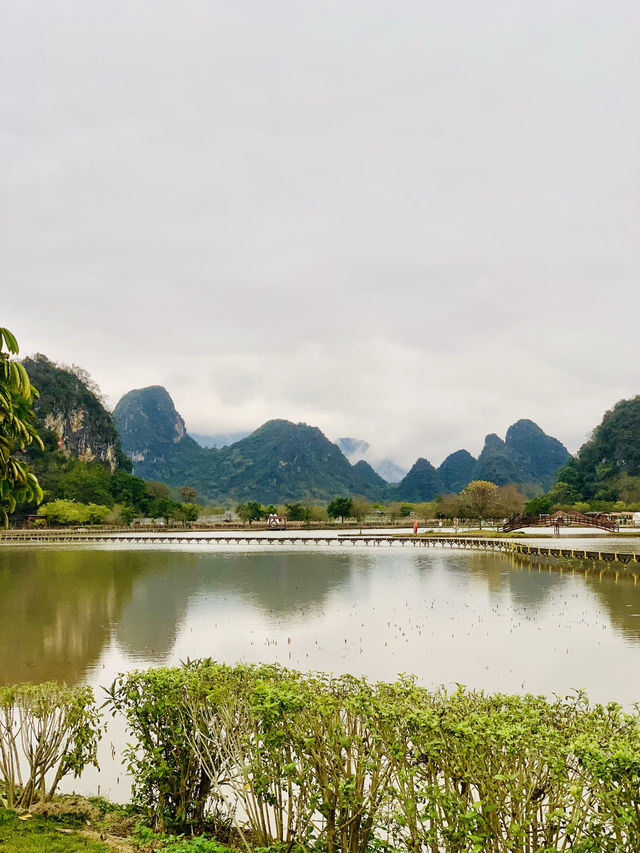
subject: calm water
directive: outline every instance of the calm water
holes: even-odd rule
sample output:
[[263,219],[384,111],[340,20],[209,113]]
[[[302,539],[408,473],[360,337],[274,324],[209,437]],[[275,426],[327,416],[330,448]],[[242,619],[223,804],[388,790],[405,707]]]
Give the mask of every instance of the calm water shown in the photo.
[[[50,679],[90,683],[97,691],[119,671],[152,665],[173,664],[188,657],[209,656],[221,661],[277,661],[296,668],[361,673],[376,679],[393,679],[398,672],[413,672],[425,686],[464,684],[494,690],[563,693],[585,687],[593,700],[617,699],[627,705],[640,700],[640,585],[523,568],[508,556],[436,549],[341,547],[189,545],[183,548],[122,546],[99,548],[1,547],[0,557],[0,682]],[[86,777],[80,786],[126,800],[128,791],[116,766]],[[112,740],[118,747],[124,733],[112,727],[102,749],[104,763]]]

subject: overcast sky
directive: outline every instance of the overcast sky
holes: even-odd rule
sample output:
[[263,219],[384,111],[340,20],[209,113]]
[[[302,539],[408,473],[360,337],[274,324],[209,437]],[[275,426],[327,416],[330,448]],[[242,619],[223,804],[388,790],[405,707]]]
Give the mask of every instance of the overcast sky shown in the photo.
[[378,453],[409,463],[421,454],[436,464],[461,446],[477,455],[487,432],[503,433],[517,419],[528,416],[574,451],[617,399],[640,393],[640,6],[636,0],[387,0],[308,1],[126,0],[0,0],[0,277],[3,298],[0,321],[17,335],[23,351],[88,368],[112,406],[130,388],[165,384],[190,430],[205,434],[250,429],[275,416],[317,425],[331,438],[346,435],[367,439]]

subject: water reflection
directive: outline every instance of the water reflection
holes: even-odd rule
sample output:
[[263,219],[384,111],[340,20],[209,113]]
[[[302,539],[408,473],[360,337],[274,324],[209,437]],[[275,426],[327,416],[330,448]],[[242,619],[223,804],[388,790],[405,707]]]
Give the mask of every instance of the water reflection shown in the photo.
[[498,555],[489,552],[475,553],[464,569],[473,576],[486,582],[490,594],[495,601],[501,600],[507,590],[514,603],[524,608],[541,608],[562,585],[562,576],[556,572],[538,571],[538,567],[517,558],[510,554]]
[[233,549],[213,553],[207,549],[42,549],[2,548],[0,554],[0,682],[54,678],[70,682],[107,683],[115,672],[135,666],[176,662],[187,657],[211,655],[221,660],[278,661],[295,667],[361,672],[376,678],[393,678],[398,671],[414,672],[425,684],[461,682],[490,689],[554,692],[587,685],[594,696],[632,701],[640,697],[628,674],[640,665],[640,588],[628,582],[548,572],[515,557],[481,552],[384,549],[265,551]]
[[145,568],[144,554],[129,554],[126,559],[107,551],[65,551],[45,549],[23,550],[0,551],[0,682],[7,683],[25,680],[38,681],[52,679],[74,682],[82,680],[89,666],[98,660],[110,636],[112,625],[117,622],[124,603],[130,600],[135,579]]
[[197,599],[209,601],[208,609],[212,617],[228,601],[236,601],[235,608],[248,603],[269,617],[277,620],[312,618],[322,607],[330,591],[344,583],[352,569],[367,562],[366,557],[316,553],[230,553],[214,554],[153,551],[146,572],[136,579],[130,598],[123,610],[116,634],[117,640],[133,655],[150,655],[155,659],[163,659],[172,648],[178,629],[185,621],[190,604]]
[[640,595],[637,587],[634,588],[631,582],[627,580],[616,583],[610,580],[601,582],[597,577],[589,576],[586,581],[590,590],[595,594],[608,613],[613,626],[620,630],[624,637],[636,644],[640,645]]
[[211,597],[212,604],[234,598],[246,602],[274,618],[313,618],[331,589],[343,583],[355,565],[363,563],[360,558],[316,553],[294,554],[212,554],[134,550],[2,549],[0,561],[0,683],[54,679],[70,682],[82,681],[110,642],[115,641],[133,658],[149,659],[158,663],[168,658],[193,599]]

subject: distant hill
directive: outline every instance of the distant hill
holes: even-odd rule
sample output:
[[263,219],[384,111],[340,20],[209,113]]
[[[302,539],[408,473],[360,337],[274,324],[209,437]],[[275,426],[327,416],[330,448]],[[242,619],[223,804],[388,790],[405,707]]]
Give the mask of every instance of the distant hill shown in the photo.
[[[129,475],[132,464],[122,450],[121,443],[112,415],[105,407],[98,387],[86,371],[76,365],[70,366],[56,364],[41,354],[25,358],[22,362],[39,394],[34,403],[37,429],[43,443],[42,449],[32,443],[24,455],[43,490],[45,503],[59,499],[110,508],[116,504],[147,505],[152,498],[146,491],[144,484]],[[35,504],[19,503],[11,517],[11,525],[18,526],[24,524],[28,515],[39,512]]]
[[390,497],[396,500],[415,502],[428,501],[432,500],[435,496],[444,492],[443,483],[437,471],[429,461],[420,457],[414,464],[411,469],[401,481],[390,493]]
[[579,450],[575,457],[569,458],[566,463],[556,474],[556,479],[573,487],[581,499],[635,502],[640,501],[640,395],[626,400],[621,400],[603,416],[602,422],[595,428],[591,437]]
[[565,446],[557,439],[544,433],[540,427],[529,419],[521,419],[508,428],[505,439],[506,446],[513,455],[531,482],[538,483],[545,489],[549,488],[554,481],[555,472],[569,459],[569,454]]
[[445,493],[459,493],[473,478],[473,472],[477,461],[467,450],[459,450],[449,455],[438,468],[438,472]]
[[553,482],[555,473],[570,456],[563,444],[555,438],[545,434],[543,430],[531,420],[521,419],[509,427],[504,442],[495,434],[488,435],[485,440],[485,445],[472,471],[472,479],[485,479],[500,485],[511,483],[522,485],[537,485],[547,490]]
[[488,434],[485,439],[484,447],[474,467],[472,479],[477,480],[487,480],[501,486],[510,483],[522,483],[529,482],[528,473],[504,441],[495,434]]
[[285,501],[328,500],[339,494],[359,494],[372,499],[381,499],[386,484],[365,461],[352,466],[334,443],[330,442],[318,428],[303,424],[295,424],[285,420],[271,420],[252,433],[229,446],[220,448],[203,448],[187,435],[183,421],[166,390],[158,385],[128,392],[116,406],[114,417],[122,438],[123,448],[133,462],[134,473],[147,479],[160,479],[173,486],[192,485],[203,496],[212,500],[256,500],[266,504]]
[[457,493],[473,480],[487,480],[501,486],[511,483],[522,485],[535,485],[547,490],[553,481],[555,472],[563,465],[569,455],[565,447],[556,439],[547,435],[532,421],[523,419],[510,426],[504,441],[495,434],[487,434],[483,449],[477,460],[466,450],[459,450],[447,457],[436,471],[426,459],[419,459],[404,479],[388,494],[394,499],[412,501],[429,501],[438,494]]
[[365,496],[372,496],[376,498],[381,498],[388,485],[387,481],[379,475],[369,463],[364,460],[360,460],[352,466],[355,477],[353,484],[353,493]]

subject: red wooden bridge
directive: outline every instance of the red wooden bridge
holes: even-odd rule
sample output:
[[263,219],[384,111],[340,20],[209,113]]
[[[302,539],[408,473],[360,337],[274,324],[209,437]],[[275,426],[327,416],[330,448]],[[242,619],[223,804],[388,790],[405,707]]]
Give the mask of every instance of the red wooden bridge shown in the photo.
[[528,527],[542,526],[554,528],[554,532],[559,533],[560,527],[589,527],[606,530],[610,532],[618,532],[618,523],[606,514],[588,515],[575,511],[569,512],[559,511],[554,513],[537,515],[513,514],[500,528],[504,533]]

